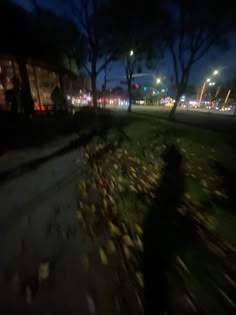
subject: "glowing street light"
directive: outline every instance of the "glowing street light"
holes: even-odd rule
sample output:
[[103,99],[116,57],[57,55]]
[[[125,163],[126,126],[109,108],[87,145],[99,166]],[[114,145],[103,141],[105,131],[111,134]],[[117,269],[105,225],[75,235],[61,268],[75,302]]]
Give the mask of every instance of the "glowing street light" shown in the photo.
[[[200,107],[202,100],[203,95],[206,85],[206,83],[209,83],[210,87],[211,86],[215,85],[215,82],[210,82],[211,80],[212,79],[208,78],[204,81],[202,88],[198,104],[198,107]],[[214,76],[218,74],[219,72],[218,70],[214,70],[212,74]]]
[[130,56],[131,58],[134,54],[134,51],[132,49],[130,52]]
[[161,83],[161,79],[159,78],[156,79],[156,84],[160,84]]

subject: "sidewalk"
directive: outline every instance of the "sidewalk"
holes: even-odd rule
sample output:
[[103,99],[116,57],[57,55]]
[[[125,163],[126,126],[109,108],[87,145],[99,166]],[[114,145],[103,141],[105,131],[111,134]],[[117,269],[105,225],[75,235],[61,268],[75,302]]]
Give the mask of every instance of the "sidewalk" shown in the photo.
[[79,140],[79,136],[76,133],[65,136],[61,136],[57,138],[57,139],[39,147],[33,147],[27,148],[20,150],[9,151],[5,153],[0,156],[0,179],[5,176],[35,161],[45,160],[50,157],[55,155],[70,146],[74,143]]
[[[6,182],[0,186],[0,199],[3,206],[0,212],[0,297],[1,295],[0,314],[19,314],[32,315],[51,314],[72,315],[76,314],[91,315],[101,315],[119,314],[140,315],[135,289],[123,263],[122,256],[118,249],[103,262],[101,258],[100,249],[108,244],[111,236],[104,233],[102,228],[102,233],[93,240],[89,237],[77,214],[78,204],[81,198],[79,188],[81,181],[86,179],[89,175],[84,158],[79,147],[41,163],[33,172],[25,172],[12,180]],[[7,155],[12,167],[21,167],[22,161],[30,163],[30,159],[50,155],[68,146],[75,140],[78,144],[77,138],[71,136],[59,140],[41,150],[37,149],[17,152]],[[3,161],[7,165],[7,156]]]

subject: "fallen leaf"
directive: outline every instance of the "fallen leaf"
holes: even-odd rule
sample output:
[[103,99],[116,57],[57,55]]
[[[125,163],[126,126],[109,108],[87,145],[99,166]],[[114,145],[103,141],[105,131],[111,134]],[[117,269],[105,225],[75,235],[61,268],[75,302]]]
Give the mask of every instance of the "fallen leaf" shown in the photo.
[[111,180],[110,185],[111,190],[114,190],[115,187],[113,182]]
[[104,250],[101,248],[100,247],[99,252],[100,258],[103,264],[106,265],[108,264],[108,260]]
[[132,173],[136,173],[136,169],[135,171],[134,166],[133,168],[131,165],[130,170]]
[[143,229],[137,224],[135,224],[135,229],[138,234],[141,235],[143,234]]
[[83,218],[81,211],[76,211],[76,217],[79,222],[80,222],[84,219]]
[[116,252],[116,248],[114,242],[111,240],[109,240],[107,244],[107,250],[109,254],[114,254]]
[[88,295],[86,296],[87,300],[88,308],[91,314],[96,314],[96,309],[94,301],[90,295]]
[[130,185],[130,190],[136,192],[137,192],[137,189],[133,186],[135,185]]
[[220,191],[216,190],[214,192],[217,196],[222,197],[223,195]]
[[83,192],[86,188],[86,183],[83,181],[81,181],[80,184],[80,188]]
[[89,267],[89,260],[88,255],[83,255],[82,258],[82,264],[85,270],[88,271]]
[[105,197],[103,200],[103,204],[105,211],[107,209],[108,205],[107,199]]
[[138,184],[137,187],[138,190],[141,191],[144,189],[142,188],[141,185]]
[[115,201],[111,195],[108,195],[108,198],[113,205],[117,204],[115,202]]
[[30,286],[26,286],[26,291],[25,292],[26,296],[26,300],[27,304],[32,304],[32,292]]
[[144,283],[143,276],[141,272],[137,272],[136,275],[138,282],[141,288],[144,288]]
[[190,298],[190,296],[189,298],[186,294],[185,297],[185,298],[187,302],[191,309],[195,312],[197,312],[197,310],[195,306]]
[[102,188],[101,191],[102,195],[105,196],[107,195],[107,190],[104,188]]
[[207,182],[203,179],[201,182],[204,187],[208,187],[208,186]]
[[129,247],[133,247],[134,244],[132,240],[129,235],[125,234],[127,235],[124,235],[122,239],[124,244]]
[[46,263],[41,263],[39,267],[38,274],[38,278],[39,282],[41,282],[47,280],[49,276],[50,271],[49,270],[49,264],[48,262]]
[[125,245],[124,244],[123,248],[125,255],[127,259],[130,259],[131,255],[129,248]]
[[118,227],[116,226],[111,222],[109,222],[109,228],[112,236],[116,236],[120,235],[120,231]]
[[138,250],[140,250],[142,253],[143,249],[143,244],[140,238],[137,236],[137,238],[136,242]]
[[93,205],[92,203],[91,208],[92,213],[95,213],[96,209],[96,207],[94,203]]

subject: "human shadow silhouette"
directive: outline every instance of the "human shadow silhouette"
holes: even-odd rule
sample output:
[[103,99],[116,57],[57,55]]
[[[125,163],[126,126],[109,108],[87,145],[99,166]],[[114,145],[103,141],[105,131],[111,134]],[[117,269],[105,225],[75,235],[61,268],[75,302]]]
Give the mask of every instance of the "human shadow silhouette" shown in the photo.
[[144,284],[145,315],[169,314],[173,314],[170,308],[170,304],[168,300],[167,272],[175,255],[176,251],[187,244],[194,232],[193,225],[189,222],[187,218],[179,214],[177,210],[181,203],[184,192],[184,175],[183,158],[180,152],[176,146],[170,145],[166,150],[164,154],[165,167],[161,181],[160,186],[157,190],[156,197],[153,202],[144,224],[144,245],[143,262]]
[[221,183],[220,184],[219,190],[224,190],[228,198],[223,201],[221,201],[221,204],[226,208],[234,213],[235,213],[236,205],[235,184],[236,186],[236,174],[230,169],[226,167],[220,162],[215,160],[210,160],[210,165],[212,168],[216,173],[220,179]]

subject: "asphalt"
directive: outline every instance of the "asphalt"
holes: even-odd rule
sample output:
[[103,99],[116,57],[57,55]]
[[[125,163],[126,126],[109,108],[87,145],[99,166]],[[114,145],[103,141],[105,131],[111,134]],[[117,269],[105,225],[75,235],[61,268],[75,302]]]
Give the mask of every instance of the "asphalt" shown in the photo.
[[[176,122],[185,124],[191,126],[217,131],[229,133],[236,133],[236,116],[229,113],[227,114],[219,112],[210,111],[198,109],[186,109],[178,108],[176,114]],[[145,115],[156,117],[162,119],[168,120],[170,109],[168,108],[156,106],[140,106],[136,105],[138,106],[133,106],[133,112],[138,113]]]
[[125,273],[120,279],[117,273],[121,269],[121,260],[118,253],[112,258],[108,257],[108,265],[104,265],[99,254],[99,248],[104,245],[104,234],[101,240],[98,234],[96,240],[91,239],[76,218],[76,212],[80,198],[78,189],[80,181],[88,176],[84,158],[81,154],[81,149],[77,147],[52,158],[40,165],[32,171],[24,172],[19,176],[8,178],[0,187],[0,198],[1,202],[0,221],[0,314],[65,314],[69,315],[79,314],[83,315],[94,314],[102,315],[119,314],[140,314],[136,296],[131,282]]

